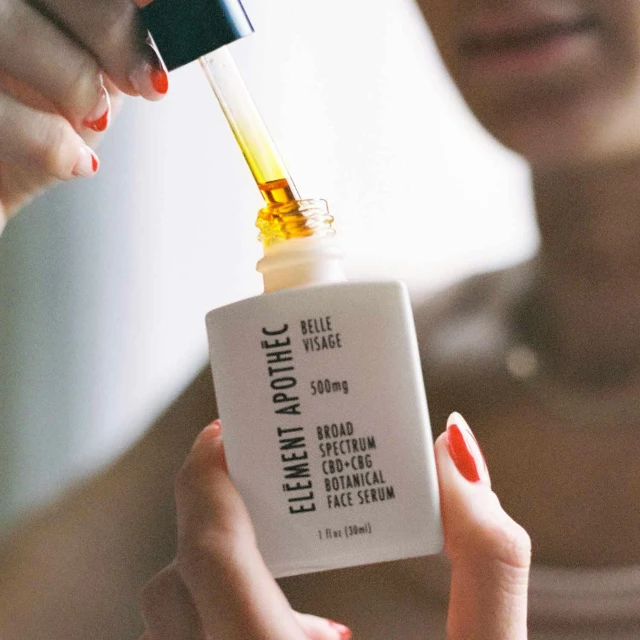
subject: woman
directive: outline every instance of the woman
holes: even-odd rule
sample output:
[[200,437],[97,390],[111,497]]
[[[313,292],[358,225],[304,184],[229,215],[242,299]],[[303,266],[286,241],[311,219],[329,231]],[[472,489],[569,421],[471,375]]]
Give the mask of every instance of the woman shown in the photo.
[[[450,407],[460,408],[470,420],[487,455],[495,487],[506,510],[531,533],[534,547],[531,630],[533,638],[631,638],[640,631],[640,582],[637,578],[640,470],[634,436],[639,412],[637,362],[640,352],[637,262],[640,134],[640,3],[636,0],[421,0],[420,7],[428,20],[446,65],[477,118],[501,141],[531,162],[542,242],[538,258],[514,270],[479,277],[416,309],[434,426],[443,424]],[[139,446],[108,472],[38,522],[16,534],[6,554],[14,591],[29,596],[2,597],[2,611],[16,611],[6,637],[36,637],[35,626],[65,637],[113,637],[135,627],[132,603],[140,584],[172,558],[175,540],[170,479],[177,471],[198,425],[210,420],[210,379],[204,373],[159,421]],[[446,613],[447,569],[438,558],[289,579],[281,583],[295,608],[338,618],[352,627],[357,637],[440,637]],[[522,638],[522,629],[509,629],[503,586],[501,544],[477,534],[480,522],[472,519],[474,535],[458,537],[456,526],[474,510],[451,511],[471,490],[484,486],[483,505],[493,500],[486,484],[458,483],[447,435],[437,445],[447,542],[454,564],[450,637]],[[256,637],[280,637],[264,611],[288,611],[257,559],[245,571],[251,593],[265,593],[274,600],[250,599],[241,582],[229,581],[221,599],[184,568],[176,581],[175,563],[152,581],[145,598],[146,621],[153,639],[170,627],[161,615],[175,605],[183,614],[169,616],[174,623],[192,624],[195,613],[221,637],[243,637],[243,621],[257,624]],[[221,451],[218,427],[210,427],[198,442],[181,477],[195,474],[178,495],[182,515],[204,482],[211,500],[235,494],[220,471]],[[52,585],[62,585],[73,610],[92,613],[74,617],[50,595]],[[234,498],[227,512],[246,531],[242,507]],[[184,581],[200,600],[183,607]],[[230,576],[239,566],[217,562],[217,569]],[[522,569],[522,538],[516,536],[517,568]],[[523,602],[517,597],[513,618],[519,620]],[[501,510],[490,511],[498,523],[506,524]],[[484,540],[485,547],[468,552],[475,540]],[[243,548],[232,535],[229,548]]]
[[[532,638],[632,638],[640,633],[640,549],[639,539],[640,451],[635,438],[640,418],[640,279],[638,269],[640,218],[637,214],[640,186],[640,2],[629,0],[610,2],[563,0],[423,0],[419,2],[446,66],[476,117],[499,141],[524,156],[531,165],[541,244],[537,258],[520,267],[471,279],[416,309],[433,424],[442,420],[450,406],[460,408],[472,424],[488,460],[495,489],[504,507],[532,536],[534,566],[531,575],[529,632]],[[434,561],[426,560],[405,567],[405,583],[419,603],[432,602],[442,590],[444,571]],[[298,578],[287,583],[296,606],[305,606],[331,585],[319,575],[313,584]],[[419,637],[418,624],[404,629],[405,637]],[[335,614],[348,621],[347,610],[338,609]],[[338,601],[353,585],[332,596]],[[423,622],[435,615],[425,612]]]

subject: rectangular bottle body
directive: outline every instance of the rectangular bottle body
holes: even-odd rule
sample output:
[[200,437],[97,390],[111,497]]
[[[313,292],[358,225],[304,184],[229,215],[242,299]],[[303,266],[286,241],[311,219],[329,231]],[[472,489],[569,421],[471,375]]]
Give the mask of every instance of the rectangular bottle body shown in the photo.
[[396,282],[337,284],[279,291],[236,303],[210,312],[207,319],[212,369],[229,470],[250,511],[262,555],[273,574],[278,577],[438,553],[442,547],[438,489],[430,427],[411,306],[405,286]]

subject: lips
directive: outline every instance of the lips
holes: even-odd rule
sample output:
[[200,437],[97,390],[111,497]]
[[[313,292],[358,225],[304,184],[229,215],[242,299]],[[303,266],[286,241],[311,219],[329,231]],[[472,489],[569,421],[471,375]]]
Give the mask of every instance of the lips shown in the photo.
[[600,26],[597,17],[593,15],[563,20],[553,20],[543,16],[501,15],[484,16],[467,29],[461,40],[461,51],[466,57],[477,58],[523,52],[541,47],[559,38],[587,33],[595,30]]

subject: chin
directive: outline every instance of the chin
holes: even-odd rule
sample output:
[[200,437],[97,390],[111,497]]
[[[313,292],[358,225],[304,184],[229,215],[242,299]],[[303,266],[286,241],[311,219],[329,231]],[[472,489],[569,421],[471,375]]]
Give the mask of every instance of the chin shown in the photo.
[[640,60],[636,69],[613,69],[607,74],[603,65],[571,65],[552,72],[528,75],[510,74],[481,84],[474,78],[458,71],[456,80],[461,93],[472,112],[486,130],[505,146],[523,157],[536,169],[577,168],[618,162],[640,157]]
[[526,99],[496,101],[487,101],[482,104],[475,104],[469,99],[470,106],[483,126],[503,145],[526,159],[534,169],[566,169],[583,167],[618,161],[640,156],[640,108],[633,107],[622,111],[616,108],[616,102],[605,99],[599,100],[597,96],[573,95],[566,91],[560,95],[533,94]]
[[574,168],[600,162],[604,159],[603,149],[599,148],[596,142],[597,136],[586,135],[581,126],[558,126],[557,122],[544,122],[531,119],[524,122],[502,122],[500,127],[487,127],[490,133],[504,146],[522,157],[535,169],[545,170]]

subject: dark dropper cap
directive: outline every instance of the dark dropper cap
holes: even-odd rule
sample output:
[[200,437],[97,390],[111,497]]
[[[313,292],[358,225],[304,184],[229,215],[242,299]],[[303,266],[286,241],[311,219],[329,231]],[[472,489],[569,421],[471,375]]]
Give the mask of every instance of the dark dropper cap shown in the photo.
[[151,34],[160,52],[167,67],[170,71],[193,61],[221,47],[252,33],[253,28],[240,0],[155,0],[141,10],[141,14],[144,24]]

